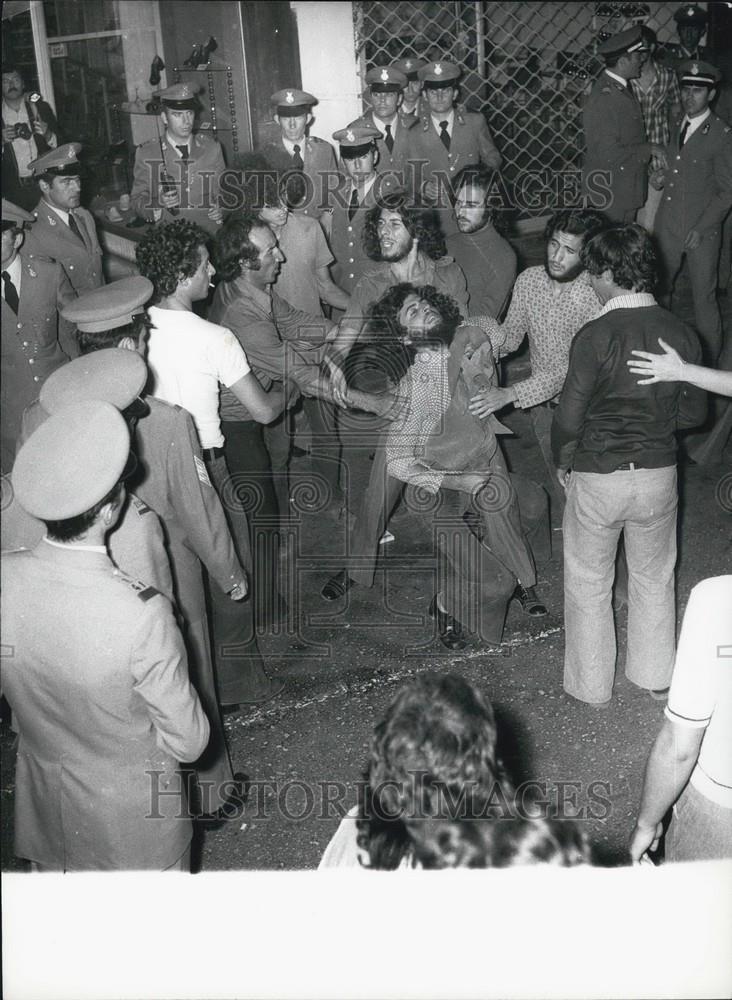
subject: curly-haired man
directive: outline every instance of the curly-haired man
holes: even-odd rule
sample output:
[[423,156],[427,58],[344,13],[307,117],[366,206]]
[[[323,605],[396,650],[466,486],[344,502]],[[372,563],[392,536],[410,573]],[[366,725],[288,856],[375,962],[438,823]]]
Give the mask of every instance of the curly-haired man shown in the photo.
[[616,643],[611,601],[616,549],[622,531],[628,566],[628,639],[625,672],[628,679],[658,699],[665,698],[673,667],[675,635],[674,568],[676,561],[677,472],[675,430],[702,422],[706,407],[704,394],[690,385],[660,382],[650,386],[638,386],[625,361],[633,348],[652,349],[661,335],[686,361],[697,362],[701,355],[698,339],[690,328],[656,303],[653,295],[658,263],[651,239],[640,225],[632,224],[611,227],[592,236],[582,247],[581,259],[603,309],[576,334],[571,347],[568,373],[554,418],[552,442],[559,480],[568,494],[564,518],[565,657],[564,689],[577,700],[600,706],[611,700],[616,656]]

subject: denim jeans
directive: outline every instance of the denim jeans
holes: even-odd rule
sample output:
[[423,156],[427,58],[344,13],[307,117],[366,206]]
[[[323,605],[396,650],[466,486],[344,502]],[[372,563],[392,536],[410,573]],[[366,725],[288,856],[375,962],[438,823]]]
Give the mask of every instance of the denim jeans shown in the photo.
[[623,532],[628,568],[628,640],[625,673],[632,682],[645,689],[662,689],[670,684],[675,648],[675,604],[674,571],[676,560],[677,471],[675,466],[656,469],[619,470],[608,474],[572,472],[563,523],[564,553],[565,635],[564,690],[575,698],[590,703],[604,702],[611,698],[616,661],[616,638],[611,600],[618,540]]

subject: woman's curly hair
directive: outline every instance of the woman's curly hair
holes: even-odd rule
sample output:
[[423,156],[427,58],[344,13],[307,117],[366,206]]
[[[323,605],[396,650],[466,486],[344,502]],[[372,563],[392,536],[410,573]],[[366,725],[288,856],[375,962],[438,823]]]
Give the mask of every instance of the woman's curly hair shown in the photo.
[[184,220],[177,220],[171,223],[155,227],[141,240],[136,249],[136,261],[141,274],[154,284],[153,304],[173,294],[181,281],[192,276],[201,264],[200,248],[206,245],[208,237],[204,230],[194,223]]
[[229,216],[217,232],[213,245],[213,258],[219,280],[227,282],[235,280],[242,274],[242,261],[247,261],[254,270],[259,268],[259,249],[251,242],[251,231],[255,228],[268,228],[259,218],[257,212],[241,211]]
[[567,867],[591,863],[591,852],[587,836],[574,821],[564,819],[520,816],[516,815],[497,819],[439,819],[408,823],[416,860],[424,869],[510,867],[517,865],[544,864]]
[[370,259],[378,262],[382,261],[378,232],[378,223],[382,211],[396,212],[400,215],[405,227],[412,239],[418,239],[420,250],[433,260],[437,260],[446,255],[445,239],[437,212],[431,208],[409,203],[404,193],[391,193],[378,199],[376,206],[370,209],[366,215],[362,237],[364,250]]
[[614,225],[599,232],[586,241],[581,250],[581,262],[590,275],[600,275],[606,270],[611,270],[615,284],[624,289],[640,292],[652,292],[656,284],[658,275],[658,263],[656,251],[651,238],[643,227],[634,223],[623,225]]
[[469,819],[477,815],[486,815],[486,806],[499,787],[505,804],[512,795],[511,786],[496,755],[497,730],[491,705],[474,686],[458,675],[428,675],[410,681],[397,693],[384,718],[375,728],[357,822],[359,846],[368,854],[371,868],[396,869],[406,857],[415,858],[410,830],[412,824],[429,820]]

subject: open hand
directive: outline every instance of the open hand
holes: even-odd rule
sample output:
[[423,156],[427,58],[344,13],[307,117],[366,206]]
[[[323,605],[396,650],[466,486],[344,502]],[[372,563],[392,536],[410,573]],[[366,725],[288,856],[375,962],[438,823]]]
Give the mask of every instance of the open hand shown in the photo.
[[658,337],[658,343],[665,352],[664,354],[655,354],[644,351],[634,350],[630,353],[636,357],[627,360],[630,371],[635,374],[650,376],[637,381],[639,385],[651,384],[664,381],[683,381],[683,361],[677,351]]
[[511,388],[483,388],[469,400],[469,411],[475,416],[482,419],[515,401],[515,394]]

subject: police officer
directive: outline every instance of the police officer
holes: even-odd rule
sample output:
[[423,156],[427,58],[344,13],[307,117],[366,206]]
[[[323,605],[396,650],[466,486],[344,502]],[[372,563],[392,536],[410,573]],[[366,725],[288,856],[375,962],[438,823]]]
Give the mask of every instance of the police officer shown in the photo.
[[700,45],[701,38],[705,35],[707,24],[707,12],[697,4],[691,3],[682,5],[674,13],[679,43],[665,46],[662,55],[663,63],[674,71],[678,71],[682,63],[692,60],[699,61],[712,59],[712,52],[708,47]]
[[33,551],[5,555],[2,566],[2,611],[4,640],[15,652],[3,662],[3,690],[11,706],[19,734],[15,804],[15,852],[41,870],[93,870],[188,869],[192,830],[177,764],[198,758],[208,742],[209,723],[188,677],[185,648],[169,602],[145,581],[138,582],[114,567],[105,549],[105,536],[117,520],[124,495],[122,479],[129,452],[129,431],[118,411],[108,403],[87,400],[62,408],[33,434],[18,454],[13,482],[21,506],[46,524],[46,534]]
[[308,131],[313,122],[312,108],[317,102],[317,98],[310,93],[293,88],[285,88],[272,94],[273,118],[280,131],[279,137],[262,145],[257,152],[263,156],[271,167],[278,172],[301,171],[307,179],[305,194],[301,203],[291,207],[295,210],[319,218],[328,206],[329,177],[335,177],[337,170],[334,151],[330,143],[318,137],[309,135]]
[[419,71],[426,65],[425,61],[413,56],[408,56],[394,61],[390,67],[402,73],[408,81],[403,89],[403,99],[401,108],[402,114],[420,117],[422,110],[422,85],[418,75]]
[[[48,414],[79,398],[84,398],[91,385],[96,398],[108,402],[125,415],[128,425],[132,429],[138,417],[147,413],[147,406],[139,397],[147,379],[147,369],[140,355],[130,351],[102,351],[83,362],[83,377],[79,371],[79,364],[65,366],[63,375],[43,387],[40,399],[25,411],[21,441],[27,439],[34,429],[47,419]],[[170,565],[166,551],[162,526],[156,514],[127,488],[126,500],[117,523],[107,536],[107,547],[114,564],[133,578],[146,581],[173,602],[174,594]],[[11,488],[8,493],[10,501],[3,511],[2,524],[2,551],[33,548],[44,535],[43,524],[22,510]],[[149,283],[137,276],[133,281],[147,285],[142,294],[150,295]],[[127,487],[134,468],[133,456],[127,476]]]
[[652,182],[663,188],[655,231],[664,271],[664,290],[669,299],[684,255],[688,264],[695,310],[695,323],[703,345],[706,364],[715,365],[722,346],[722,325],[716,294],[717,273],[723,220],[732,206],[732,128],[712,112],[710,106],[722,77],[720,71],[710,63],[692,60],[681,64],[678,72],[684,115],[672,127],[669,148],[669,168],[653,173]]
[[4,471],[9,472],[14,459],[23,411],[37,396],[44,379],[57,367],[78,353],[73,334],[73,326],[63,319],[59,323],[58,309],[75,296],[74,292],[60,264],[43,258],[31,259],[24,252],[25,224],[33,222],[33,215],[2,198],[2,346],[0,356],[0,463]]
[[408,82],[404,74],[393,67],[374,67],[367,72],[365,79],[368,86],[372,109],[364,114],[362,120],[375,126],[380,131],[380,136],[376,141],[378,153],[378,172],[392,175],[397,186],[404,187],[406,183],[405,172],[409,130],[415,126],[418,120],[415,115],[401,113],[402,93]]
[[466,111],[462,105],[456,105],[460,72],[459,66],[444,60],[427,63],[417,74],[422,84],[425,106],[419,125],[409,131],[408,155],[414,169],[414,179],[411,185],[415,193],[422,192],[429,201],[439,203],[441,208],[449,208],[446,198],[454,175],[465,166],[481,163],[492,169],[498,169],[503,161],[495,145],[483,115]]
[[[333,139],[338,142],[340,157],[343,168],[343,180],[338,189],[332,196],[331,249],[335,257],[333,272],[336,283],[350,295],[365,269],[373,265],[363,247],[362,235],[366,212],[374,207],[382,186],[377,170],[379,155],[377,144],[382,134],[374,124],[364,119],[360,119],[333,134]],[[387,177],[385,185],[388,189],[391,178]]]
[[224,217],[218,201],[221,176],[225,168],[221,145],[210,136],[194,130],[200,87],[189,82],[175,84],[153,95],[161,102],[160,123],[162,134],[136,148],[131,204],[137,214],[146,220],[170,222],[177,216],[197,223],[210,232],[214,232]]
[[26,242],[26,251],[30,256],[51,258],[61,264],[77,295],[104,284],[101,247],[98,240],[95,221],[91,213],[81,206],[81,177],[82,165],[77,158],[83,147],[75,142],[60,146],[31,162],[30,167],[39,185],[42,197],[34,212],[36,220]]
[[646,45],[640,26],[635,26],[609,38],[597,48],[605,63],[605,69],[594,85],[583,110],[583,123],[586,149],[582,172],[583,195],[587,206],[601,209],[612,222],[632,222],[646,200],[648,161],[652,154],[665,165],[665,147],[648,142],[641,109],[627,82],[640,76],[642,55]]

